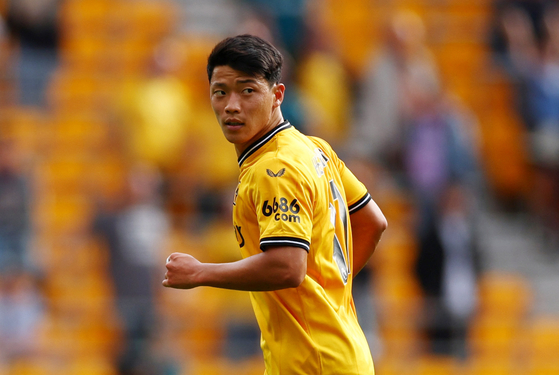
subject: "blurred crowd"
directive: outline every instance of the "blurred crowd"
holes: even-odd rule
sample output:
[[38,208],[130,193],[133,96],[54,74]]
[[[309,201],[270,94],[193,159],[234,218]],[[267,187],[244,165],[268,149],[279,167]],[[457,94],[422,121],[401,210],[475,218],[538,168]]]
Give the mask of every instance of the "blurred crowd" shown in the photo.
[[559,87],[559,4],[554,1],[501,1],[496,4],[495,22],[490,41],[494,59],[506,72],[514,89],[513,99],[526,133],[526,145],[529,161],[533,168],[534,176],[533,190],[528,204],[551,246],[557,247],[559,223],[558,211],[559,201]]
[[523,279],[493,276],[485,266],[478,217],[482,205],[525,212],[546,241],[546,253],[559,251],[559,7],[553,0],[442,1],[290,0],[0,0],[0,374],[261,374],[259,334],[246,293],[208,289],[186,291],[162,289],[165,258],[173,251],[189,252],[204,261],[230,261],[240,258],[231,222],[231,204],[238,171],[234,149],[222,137],[209,104],[205,60],[213,45],[226,35],[256,33],[281,48],[285,58],[283,81],[287,87],[282,112],[302,132],[327,139],[369,190],[389,220],[389,229],[369,265],[355,280],[355,303],[380,373],[434,373],[428,369],[466,364],[513,365],[517,348],[490,335],[495,326],[519,330],[530,307]]

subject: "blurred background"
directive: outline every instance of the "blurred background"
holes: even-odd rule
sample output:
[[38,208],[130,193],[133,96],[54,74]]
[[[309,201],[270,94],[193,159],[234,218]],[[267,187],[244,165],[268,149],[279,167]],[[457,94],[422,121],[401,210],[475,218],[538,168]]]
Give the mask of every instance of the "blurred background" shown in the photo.
[[240,259],[231,221],[231,205],[238,172],[234,148],[223,139],[209,104],[206,58],[214,44],[225,36],[246,33],[259,35],[281,48],[286,61],[283,79],[287,86],[283,115],[304,133],[326,138],[365,184],[389,220],[389,226],[368,267],[356,278],[354,292],[359,318],[369,340],[378,375],[466,375],[559,374],[559,2],[548,0],[142,0],[0,0],[0,375],[79,375],[160,374],[164,375],[263,374],[258,331],[246,293],[205,288],[179,292],[161,287],[166,257],[173,251],[188,252],[209,263]]

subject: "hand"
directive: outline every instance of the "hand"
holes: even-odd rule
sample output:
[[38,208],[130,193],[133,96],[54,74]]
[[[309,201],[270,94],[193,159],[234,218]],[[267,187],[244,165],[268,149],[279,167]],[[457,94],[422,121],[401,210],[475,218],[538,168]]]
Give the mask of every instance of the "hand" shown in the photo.
[[180,289],[191,289],[200,285],[196,282],[197,276],[201,271],[201,267],[202,263],[192,256],[188,254],[180,253],[172,253],[167,259],[166,265],[167,271],[165,274],[165,278],[162,283],[162,286]]

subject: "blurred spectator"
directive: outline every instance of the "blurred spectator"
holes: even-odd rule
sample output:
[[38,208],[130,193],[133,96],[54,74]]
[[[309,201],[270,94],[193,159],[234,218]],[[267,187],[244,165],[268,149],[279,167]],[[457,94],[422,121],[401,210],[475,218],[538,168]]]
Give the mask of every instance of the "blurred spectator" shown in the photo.
[[[533,45],[528,48],[534,48],[541,44],[545,38],[544,15],[547,7],[554,3],[555,0],[497,0],[493,2],[493,13],[490,21],[491,25],[489,38],[489,42],[493,55],[494,60],[499,64],[503,66],[513,75],[515,68],[511,65],[515,52],[510,50],[517,48],[513,45],[520,42],[528,42]],[[507,31],[503,24],[507,18],[520,17],[524,18],[520,22],[525,23],[521,27],[531,29],[533,33],[533,40],[523,40],[515,38],[511,40],[507,34]]]
[[37,339],[39,327],[45,314],[42,297],[37,286],[37,280],[31,272],[13,271],[0,273],[0,366],[5,363],[9,366],[19,361],[34,356],[38,347]]
[[30,233],[30,198],[28,182],[19,165],[17,147],[14,141],[0,136],[0,274],[12,269],[21,270],[31,267],[28,257],[27,241]]
[[530,148],[532,159],[535,169],[535,177],[533,193],[533,208],[544,231],[543,235],[550,249],[555,254],[559,253],[559,5],[546,11],[545,20],[547,36],[542,52],[541,63],[533,68],[532,73],[528,78],[527,105],[529,115],[533,123],[533,127],[530,133]]
[[10,101],[10,99],[7,87],[10,82],[13,75],[11,72],[11,57],[10,44],[7,27],[4,16],[4,13],[1,4],[0,7],[0,88],[0,106],[2,106],[6,103]]
[[8,0],[7,25],[15,41],[19,44],[18,55],[16,61],[20,95],[20,104],[25,105],[42,106],[46,101],[44,95],[51,76],[58,63],[58,44],[59,40],[58,15],[60,0]]
[[174,166],[184,145],[188,123],[191,119],[191,111],[190,92],[175,74],[184,62],[184,55],[181,51],[182,45],[173,38],[167,38],[157,45],[149,62],[148,76],[127,83],[123,91],[119,102],[114,109],[116,113],[117,120],[121,126],[123,139],[127,147],[129,157],[132,161],[149,163],[155,165],[162,170],[166,170]]
[[462,357],[467,354],[466,332],[476,307],[477,281],[480,266],[474,222],[475,214],[475,203],[472,199],[478,176],[477,143],[474,117],[442,88],[437,66],[425,42],[425,28],[422,20],[415,12],[403,11],[398,13],[389,21],[384,47],[372,61],[357,95],[355,127],[350,150],[352,156],[362,160],[367,160],[387,169],[411,195],[417,212],[416,231],[419,252],[415,265],[416,274],[424,295],[424,312],[421,327],[429,343],[428,352]]
[[446,189],[435,217],[428,222],[422,221],[419,236],[419,252],[416,264],[417,276],[425,297],[423,315],[421,320],[422,328],[430,345],[428,351],[436,354],[451,355],[461,358],[468,356],[467,335],[469,327],[477,306],[477,283],[482,267],[475,228],[475,215],[471,207],[473,198],[470,191],[459,184],[455,184]]
[[559,229],[559,4],[550,5],[544,8],[542,3],[542,14],[537,24],[531,21],[529,12],[520,7],[510,7],[503,11],[501,19],[502,30],[507,44],[508,67],[516,85],[516,95],[520,110],[520,114],[524,120],[528,136],[528,148],[534,173],[532,193],[530,197],[531,208],[539,220],[545,236],[551,247],[559,247],[559,238],[557,234]]
[[306,20],[307,32],[304,36],[296,74],[296,82],[301,93],[301,99],[306,121],[306,130],[309,135],[321,137],[328,141],[336,150],[340,150],[346,140],[349,119],[351,115],[351,81],[349,75],[342,62],[337,56],[328,36],[321,32],[321,28],[316,25],[319,21],[316,17],[310,16]]
[[243,10],[238,0],[207,0],[203,1],[195,0],[174,0],[180,7],[182,11],[180,23],[178,31],[187,35],[200,36],[208,36],[218,38],[218,39],[233,32],[241,21]]
[[543,41],[543,14],[544,2],[539,1],[513,3],[512,2],[498,3],[494,22],[493,41],[492,47],[495,61],[504,68],[515,89],[515,104],[528,129],[532,129],[535,124],[528,107],[529,95],[526,90],[530,85],[528,81],[532,69],[539,64],[540,47]]
[[105,241],[110,253],[110,271],[115,289],[116,300],[121,319],[124,337],[124,346],[118,364],[119,374],[149,375],[162,374],[158,359],[150,355],[153,333],[157,326],[155,311],[155,288],[159,287],[161,275],[159,271],[161,260],[157,258],[160,249],[170,230],[167,216],[161,205],[160,191],[161,175],[153,168],[144,164],[135,166],[131,171],[129,178],[128,196],[121,202],[113,202],[99,212],[95,224],[95,231]]
[[304,51],[305,20],[307,13],[307,0],[287,0],[283,1],[263,0],[242,0],[255,12],[267,19],[267,23],[271,25],[272,34],[278,45],[283,46],[287,53],[297,61],[299,60],[300,56]]
[[[428,91],[423,89],[410,92],[410,118],[407,123],[403,157],[406,172],[405,179],[414,198],[417,209],[417,221],[418,257],[416,263],[417,276],[425,297],[423,327],[430,343],[430,350],[435,353],[463,357],[467,354],[466,335],[470,320],[475,312],[477,295],[477,278],[480,272],[480,266],[475,225],[475,202],[473,196],[476,181],[477,163],[477,152],[475,138],[471,135],[472,119],[438,90]],[[418,82],[418,87],[426,87]]]
[[402,11],[391,18],[386,28],[384,45],[371,61],[362,83],[358,88],[355,119],[351,151],[354,156],[367,159],[388,167],[395,171],[401,170],[401,155],[404,123],[409,116],[408,97],[411,90],[422,89],[414,83],[421,79],[425,90],[439,90],[438,72],[431,54],[425,44],[425,29],[422,19],[414,12]]

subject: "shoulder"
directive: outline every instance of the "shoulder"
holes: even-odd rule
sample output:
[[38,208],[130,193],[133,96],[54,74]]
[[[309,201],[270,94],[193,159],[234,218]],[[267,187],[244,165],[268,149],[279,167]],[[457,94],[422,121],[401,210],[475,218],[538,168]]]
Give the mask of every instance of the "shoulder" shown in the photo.
[[251,177],[258,179],[262,178],[291,177],[295,180],[300,178],[308,173],[309,168],[308,168],[312,155],[309,150],[293,148],[283,148],[275,152],[266,154],[250,167],[250,171]]
[[250,167],[249,173],[252,180],[256,180],[280,177],[291,180],[295,183],[312,179],[313,165],[313,159],[316,147],[307,137],[298,132],[294,134],[282,134],[277,140],[275,146],[269,149],[258,158]]
[[314,148],[319,148],[326,156],[330,157],[335,156],[337,157],[336,153],[328,142],[321,138],[313,136],[308,136],[309,141],[316,147]]

